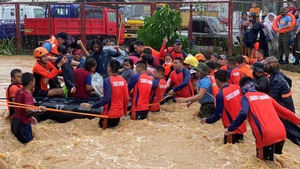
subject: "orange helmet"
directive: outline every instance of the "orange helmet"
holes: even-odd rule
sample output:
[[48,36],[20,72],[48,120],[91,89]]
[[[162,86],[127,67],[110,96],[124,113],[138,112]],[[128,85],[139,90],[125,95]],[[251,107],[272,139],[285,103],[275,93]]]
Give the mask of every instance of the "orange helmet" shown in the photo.
[[198,61],[205,61],[206,59],[203,54],[199,53],[200,54],[196,54],[195,57]]
[[39,47],[35,49],[33,54],[34,56],[34,58],[39,58],[43,56],[44,56],[44,55],[49,53],[46,48],[42,47]]

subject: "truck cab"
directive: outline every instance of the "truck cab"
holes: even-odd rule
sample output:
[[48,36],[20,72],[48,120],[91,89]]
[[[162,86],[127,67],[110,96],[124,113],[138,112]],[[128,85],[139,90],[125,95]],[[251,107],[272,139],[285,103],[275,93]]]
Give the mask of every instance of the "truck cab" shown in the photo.
[[[15,5],[13,4],[6,4],[0,6],[0,39],[8,38],[12,38],[16,36],[16,14]],[[43,8],[38,6],[22,5],[20,5],[20,23],[21,29],[23,29],[24,25],[24,18],[45,18],[45,13]],[[20,35],[24,36],[24,32],[22,31]]]
[[[24,18],[45,18],[45,12],[43,8],[38,6],[22,5],[20,5],[20,18],[21,22]],[[16,18],[15,5],[13,4],[8,4],[6,5],[1,5],[0,8],[0,19],[3,20],[15,20]]]
[[193,42],[198,46],[218,46],[222,47],[223,50],[227,50],[228,46],[228,31],[227,31],[222,27],[221,23],[216,17],[202,16],[193,16],[192,19],[193,26],[192,30],[193,30],[192,36],[193,38]]

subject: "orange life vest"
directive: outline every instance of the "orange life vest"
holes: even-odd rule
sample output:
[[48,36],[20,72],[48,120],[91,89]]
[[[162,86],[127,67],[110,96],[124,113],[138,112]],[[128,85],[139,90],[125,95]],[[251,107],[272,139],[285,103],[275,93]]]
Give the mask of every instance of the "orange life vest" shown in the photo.
[[58,55],[58,49],[57,51],[58,43],[58,42],[55,36],[52,35],[51,38],[45,41],[44,41],[43,45],[44,44],[48,42],[51,44],[52,48],[51,52],[49,52],[49,54],[54,56]]

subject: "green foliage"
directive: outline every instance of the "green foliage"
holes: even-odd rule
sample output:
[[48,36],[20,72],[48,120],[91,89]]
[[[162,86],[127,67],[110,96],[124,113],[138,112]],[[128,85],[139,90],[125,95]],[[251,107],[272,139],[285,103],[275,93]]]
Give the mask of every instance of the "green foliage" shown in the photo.
[[166,5],[160,10],[156,10],[152,16],[150,17],[145,18],[144,26],[138,30],[137,35],[138,33],[138,39],[143,41],[145,45],[150,46],[156,50],[159,50],[162,44],[163,40],[164,37],[168,37],[170,44],[173,44],[174,40],[178,38],[182,40],[183,41],[183,45],[182,49],[186,52],[189,45],[189,44],[188,40],[184,37],[178,34],[176,31],[180,26],[182,21],[182,19],[179,12],[176,11],[171,9],[168,5]]
[[12,39],[4,39],[0,41],[0,55],[12,55],[21,54],[21,52],[17,50],[16,45],[16,43],[15,38],[10,38]]

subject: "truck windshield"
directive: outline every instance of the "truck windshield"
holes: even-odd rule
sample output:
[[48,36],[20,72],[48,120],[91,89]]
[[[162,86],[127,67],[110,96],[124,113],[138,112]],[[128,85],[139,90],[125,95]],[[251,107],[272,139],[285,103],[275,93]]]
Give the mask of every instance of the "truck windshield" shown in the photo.
[[141,19],[145,17],[146,16],[150,16],[150,5],[131,5],[127,7],[126,6],[125,13],[125,18],[132,19]]
[[44,10],[40,9],[34,9],[34,14],[35,18],[45,18],[45,15]]
[[213,17],[209,17],[208,20],[211,24],[211,25],[213,28],[215,32],[224,32],[225,31],[223,27],[222,27],[220,22],[217,18]]

